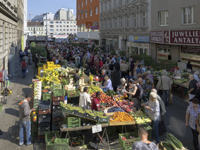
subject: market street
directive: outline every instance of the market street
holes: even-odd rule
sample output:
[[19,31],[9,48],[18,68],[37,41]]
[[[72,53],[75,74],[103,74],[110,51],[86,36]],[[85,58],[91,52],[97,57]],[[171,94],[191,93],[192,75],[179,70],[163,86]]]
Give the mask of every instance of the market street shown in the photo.
[[[25,94],[30,94],[31,90],[30,85],[32,81],[32,79],[34,75],[33,65],[32,65],[27,69],[29,69],[29,73],[28,73],[26,78],[21,78],[21,71],[19,71],[18,76],[11,79],[11,84],[9,88],[13,91],[12,95],[7,97],[8,102],[7,103],[3,108],[3,109],[0,114],[0,127],[3,132],[3,134],[0,138],[0,150],[38,150],[44,148],[44,145],[39,144],[35,143],[35,144],[28,147],[25,145],[21,146],[18,146],[19,130],[18,120],[19,118],[19,111],[18,104],[25,96]],[[189,127],[185,128],[185,112],[188,105],[188,102],[174,95],[173,100],[173,104],[172,104],[167,107],[167,112],[165,116],[165,121],[167,129],[167,131],[171,133],[181,141],[184,145],[186,147],[190,150],[194,149],[193,148],[192,141],[192,134]],[[119,148],[119,144],[115,144],[117,145],[111,146],[112,149],[116,149]],[[165,139],[165,135],[161,136],[161,141]],[[75,149],[79,149],[77,146]]]

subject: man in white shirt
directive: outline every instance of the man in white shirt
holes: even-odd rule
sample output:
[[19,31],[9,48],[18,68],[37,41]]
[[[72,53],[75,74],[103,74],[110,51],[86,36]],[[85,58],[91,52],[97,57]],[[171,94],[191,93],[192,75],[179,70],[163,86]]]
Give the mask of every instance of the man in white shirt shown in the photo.
[[194,78],[198,83],[200,81],[199,76],[199,72],[197,71],[196,70],[194,74]]
[[79,101],[79,107],[84,107],[82,108],[88,109],[90,107],[91,101],[89,93],[88,95],[89,90],[88,87],[84,87],[84,93],[81,93]]

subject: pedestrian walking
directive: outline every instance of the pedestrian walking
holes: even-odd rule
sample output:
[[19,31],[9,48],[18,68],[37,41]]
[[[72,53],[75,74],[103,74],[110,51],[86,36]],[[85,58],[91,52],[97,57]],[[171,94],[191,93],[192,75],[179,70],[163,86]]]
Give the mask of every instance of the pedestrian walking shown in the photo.
[[27,64],[25,61],[25,59],[23,59],[23,61],[21,63],[22,77],[23,78],[26,76]]
[[19,131],[19,144],[20,146],[24,144],[24,132],[25,130],[26,140],[26,144],[27,146],[31,144],[31,127],[30,114],[32,111],[36,111],[34,109],[30,109],[29,102],[31,100],[29,96],[27,95],[25,99],[19,103],[19,126],[20,124]]

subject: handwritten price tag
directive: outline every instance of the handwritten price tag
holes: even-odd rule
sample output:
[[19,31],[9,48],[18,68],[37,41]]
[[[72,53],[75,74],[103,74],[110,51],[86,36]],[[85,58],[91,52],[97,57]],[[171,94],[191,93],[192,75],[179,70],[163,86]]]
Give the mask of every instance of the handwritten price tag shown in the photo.
[[92,127],[92,131],[93,135],[95,133],[97,133],[102,131],[102,126],[100,125],[96,125]]

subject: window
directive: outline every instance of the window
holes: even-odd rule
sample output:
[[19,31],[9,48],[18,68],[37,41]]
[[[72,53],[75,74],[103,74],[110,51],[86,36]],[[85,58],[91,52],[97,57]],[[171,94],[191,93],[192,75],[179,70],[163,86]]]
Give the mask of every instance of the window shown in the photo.
[[76,29],[73,30],[76,31]]
[[72,31],[72,29],[69,30]]
[[95,14],[98,14],[98,7],[96,7],[95,10]]
[[59,31],[57,28],[56,31]]
[[87,0],[85,0],[85,5],[87,5]]
[[115,28],[117,28],[117,19],[115,19]]
[[73,23],[76,24],[76,22]]
[[90,11],[90,16],[92,16],[92,8]]
[[43,34],[43,32],[40,33]]
[[65,25],[62,26],[65,27]]
[[72,25],[69,26],[72,27]]
[[134,27],[137,27],[137,15],[135,13],[134,18]]
[[80,5],[78,3],[78,9],[80,9]]
[[91,4],[92,0],[90,0],[90,2]]
[[71,21],[70,23],[72,23]]
[[122,16],[120,21],[121,23],[120,22],[121,25],[121,29],[123,26],[123,19]]
[[59,30],[62,31],[62,29]]
[[194,23],[193,18],[194,17],[193,10],[194,12],[193,7],[186,7],[188,8],[183,8],[182,11],[183,16],[182,14],[183,18],[183,24],[189,24]]
[[110,0],[109,3],[109,9],[112,9],[112,1]]
[[127,27],[129,27],[129,16],[127,16]]
[[78,20],[80,20],[80,15],[78,15]]
[[60,23],[62,23],[61,21]]
[[66,23],[69,24],[69,22]]
[[168,15],[168,11],[161,11],[163,12],[159,12],[159,25],[162,26],[167,26],[168,24],[168,20],[169,16]]
[[65,24],[65,20],[63,23]]
[[116,9],[117,5],[117,0],[114,0],[114,6]]
[[54,25],[50,25],[50,28],[54,28]]
[[146,26],[146,13],[143,13],[142,15],[143,19],[142,17],[143,23],[143,24],[141,25]]
[[81,4],[82,8],[83,6],[83,1]]
[[62,27],[62,25],[59,26]]
[[76,25],[73,26],[76,27]]
[[130,3],[129,2],[129,0],[126,0],[126,4]]
[[51,32],[55,31],[53,30],[55,29],[50,29]]
[[65,29],[62,30],[65,31]]
[[69,31],[69,29],[66,30]]
[[105,12],[107,9],[107,2],[105,2]]
[[56,27],[59,27],[57,24]]
[[122,6],[122,0],[119,0],[119,6]]
[[69,27],[69,25],[66,26]]
[[83,19],[83,12],[81,15],[81,19]]
[[54,22],[52,21],[50,21],[50,24],[54,24]]
[[110,28],[112,28],[112,20],[110,20]]
[[85,18],[87,18],[87,11],[85,14]]

